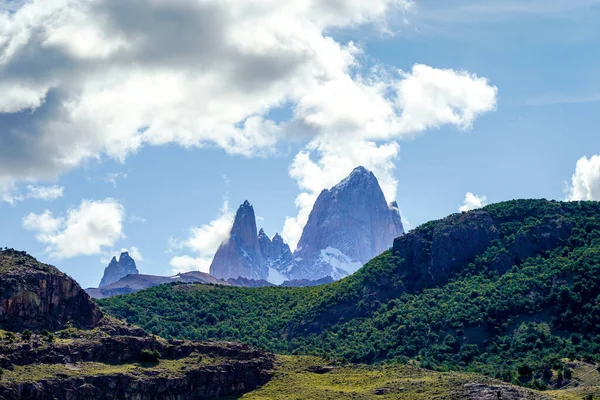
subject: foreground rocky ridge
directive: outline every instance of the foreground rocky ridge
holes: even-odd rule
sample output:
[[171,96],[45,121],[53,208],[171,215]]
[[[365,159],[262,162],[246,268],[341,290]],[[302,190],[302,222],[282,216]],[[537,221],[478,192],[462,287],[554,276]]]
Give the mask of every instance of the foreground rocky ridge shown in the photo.
[[[60,339],[54,344],[44,343],[41,337],[33,337],[29,342],[9,345],[0,347],[0,365],[5,371],[0,381],[0,398],[7,399],[191,399],[215,398],[243,393],[268,382],[273,364],[272,356],[244,345],[230,343],[175,341],[167,341],[148,336],[108,336],[96,331],[95,337],[85,338],[86,333],[70,332],[75,338]],[[159,358],[147,360],[145,354]]]
[[242,344],[209,342],[165,340],[149,335],[142,329],[130,326],[104,314],[74,280],[50,265],[42,264],[24,252],[9,249],[0,251],[0,399],[62,399],[67,400],[90,399],[175,399],[179,400],[213,398],[242,394],[269,381],[274,356]]

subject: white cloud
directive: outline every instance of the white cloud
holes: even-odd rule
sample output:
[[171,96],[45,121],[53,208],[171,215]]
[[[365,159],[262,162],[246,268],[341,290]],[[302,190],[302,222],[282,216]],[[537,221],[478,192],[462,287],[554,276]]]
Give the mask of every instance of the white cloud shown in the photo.
[[122,172],[118,172],[116,173],[110,173],[105,176],[104,181],[110,184],[115,188],[117,187],[117,181],[120,179],[124,179],[128,177],[127,173]]
[[4,183],[0,182],[0,202],[5,202],[13,205],[18,202],[30,199],[35,199],[49,201],[55,200],[64,196],[64,187],[55,185],[51,186],[45,186],[27,185],[25,194],[21,192],[14,183],[9,181]]
[[[309,0],[300,2],[225,0],[129,0],[47,0],[29,2],[12,13],[0,10],[0,87],[10,88],[10,95],[3,100],[0,122],[9,134],[0,136],[0,180],[47,179],[75,167],[89,159],[101,159],[104,154],[121,161],[144,146],[174,143],[186,147],[218,146],[231,154],[250,156],[271,154],[282,140],[299,140],[308,144],[289,169],[302,191],[297,200],[299,215],[288,219],[283,234],[293,247],[317,192],[343,177],[359,164],[372,169],[380,180],[388,200],[395,199],[396,185],[392,172],[399,149],[396,140],[413,137],[421,131],[449,124],[468,130],[477,117],[496,108],[497,89],[485,79],[468,72],[434,68],[418,64],[409,71],[398,71],[368,59],[359,44],[335,40],[330,33],[337,30],[354,31],[366,27],[390,33],[395,14],[416,8],[410,0],[337,1]],[[291,117],[277,121],[269,119],[273,110],[290,106]]]
[[117,240],[125,237],[122,224],[125,212],[124,207],[117,201],[113,199],[106,199],[102,201],[92,201],[84,200],[78,208],[69,209],[65,215],[55,216],[48,210],[41,214],[30,213],[24,217],[22,222],[25,229],[36,232],[36,239],[47,246],[46,250],[52,257],[61,258],[70,258],[82,255],[100,254],[105,248],[113,246]]
[[479,196],[470,192],[466,193],[463,205],[459,209],[460,212],[465,212],[481,208],[487,205],[487,196]]
[[[296,205],[299,210],[297,217],[287,217],[282,232],[282,236],[292,249],[295,249],[314,203],[319,194],[323,189],[332,187],[344,178],[357,166],[361,165],[375,173],[378,179],[386,197],[390,201],[395,199],[397,182],[393,175],[394,161],[399,152],[399,146],[394,142],[378,145],[373,142],[358,141],[343,143],[312,142],[308,149],[297,154],[290,169],[290,176],[296,180],[302,192],[296,199]],[[313,154],[317,154],[317,160],[310,159]]]
[[196,270],[208,273],[214,255],[220,244],[228,238],[233,224],[234,215],[230,209],[227,201],[225,201],[220,211],[219,216],[207,224],[197,227],[190,228],[190,236],[186,239],[182,240],[170,239],[170,245],[171,251],[179,249],[184,249],[193,252],[194,256],[185,255],[172,257],[170,264],[174,274]]
[[56,186],[38,186],[28,185],[27,188],[28,192],[26,195],[27,198],[39,199],[48,201],[57,199],[64,196],[64,187]]
[[572,177],[571,184],[569,188],[568,200],[574,201],[585,200],[600,200],[600,155],[595,155],[590,158],[584,157],[580,158],[577,163],[575,172]]
[[[351,43],[339,43],[325,33],[337,28],[355,28],[366,25],[386,30],[385,19],[396,11],[401,12],[412,6],[409,0],[375,0],[367,3],[357,0],[332,3],[328,0],[313,0],[302,2],[223,0],[194,1],[131,0],[127,1],[48,0],[27,2],[12,13],[0,7],[0,86],[7,94],[0,102],[0,119],[10,134],[0,137],[0,179],[36,179],[53,177],[90,159],[106,155],[121,160],[145,145],[177,144],[188,147],[218,146],[230,153],[247,155],[268,154],[287,133],[280,124],[290,122],[296,123],[313,136],[336,125],[343,126],[346,118],[353,117],[351,123],[370,124],[369,131],[381,130],[379,117],[390,114],[390,105],[381,100],[384,77],[374,74],[366,79],[359,74],[361,49]],[[269,111],[290,103],[296,110],[293,120],[276,122],[268,119]],[[325,105],[319,96],[333,96],[340,93],[349,94],[345,105]],[[20,115],[17,119],[8,118],[3,113]],[[335,108],[336,113],[330,118],[325,114]]]

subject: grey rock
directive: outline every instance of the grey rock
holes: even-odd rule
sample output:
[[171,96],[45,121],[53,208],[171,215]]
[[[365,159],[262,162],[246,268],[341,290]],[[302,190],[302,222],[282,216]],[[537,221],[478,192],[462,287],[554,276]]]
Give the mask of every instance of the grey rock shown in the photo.
[[549,397],[534,392],[530,390],[508,385],[494,385],[476,384],[474,383],[465,385],[467,399],[472,400],[549,400]]
[[257,280],[266,280],[268,276],[268,267],[262,254],[258,239],[256,222],[254,210],[247,200],[237,210],[236,214],[229,238],[220,245],[214,257],[210,267],[210,274],[218,279],[226,280],[239,277]]
[[99,286],[101,288],[109,285],[118,281],[128,275],[132,275],[140,274],[136,266],[134,259],[130,257],[128,252],[121,253],[118,262],[115,256],[111,261],[104,271],[104,274]]
[[397,203],[388,204],[374,174],[363,167],[358,167],[346,178],[329,190],[323,190],[316,201],[295,252],[295,264],[289,273],[290,279],[301,279],[316,280],[329,276],[335,279],[340,279],[354,272],[371,259],[391,247],[395,238],[401,236],[404,232]]
[[[428,230],[422,229],[396,239],[393,248],[394,253],[406,260],[410,270],[405,272],[407,276],[403,282],[412,289],[446,282],[459,267],[474,260],[476,256],[482,252],[495,240],[499,238],[500,233],[495,223],[488,213],[484,211],[473,211],[468,213],[456,214],[445,219],[443,224],[436,224],[434,228]],[[510,264],[510,260],[503,260],[504,264]]]
[[258,236],[259,246],[269,272],[268,278],[272,281],[277,280],[273,275],[274,271],[279,274],[279,282],[273,282],[276,283],[281,283],[281,278],[286,276],[294,265],[294,257],[289,246],[277,232],[271,240],[266,234],[263,229],[261,229]]

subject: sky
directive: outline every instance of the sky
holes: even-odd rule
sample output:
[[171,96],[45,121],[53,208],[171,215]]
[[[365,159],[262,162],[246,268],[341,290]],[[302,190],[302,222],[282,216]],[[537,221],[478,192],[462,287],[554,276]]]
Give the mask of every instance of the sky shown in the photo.
[[270,0],[57,0],[24,1],[0,0],[0,246],[20,249],[67,272],[85,287],[97,287],[109,258],[127,249],[135,258],[141,273],[167,275],[190,270],[207,270],[217,246],[227,236],[235,210],[246,198],[253,204],[259,224],[270,236],[279,231],[294,249],[318,192],[342,180],[358,164],[375,172],[388,201],[397,200],[407,229],[452,213],[516,198],[543,198],[561,200],[600,200],[600,25],[600,0],[369,0],[305,0],[289,2]]

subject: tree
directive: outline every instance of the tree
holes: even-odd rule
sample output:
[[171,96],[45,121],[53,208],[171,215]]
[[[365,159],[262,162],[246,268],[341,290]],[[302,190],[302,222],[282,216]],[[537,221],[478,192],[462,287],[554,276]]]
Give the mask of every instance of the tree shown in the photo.
[[26,329],[21,334],[21,336],[22,340],[26,341],[30,341],[32,337],[32,332],[30,330]]

